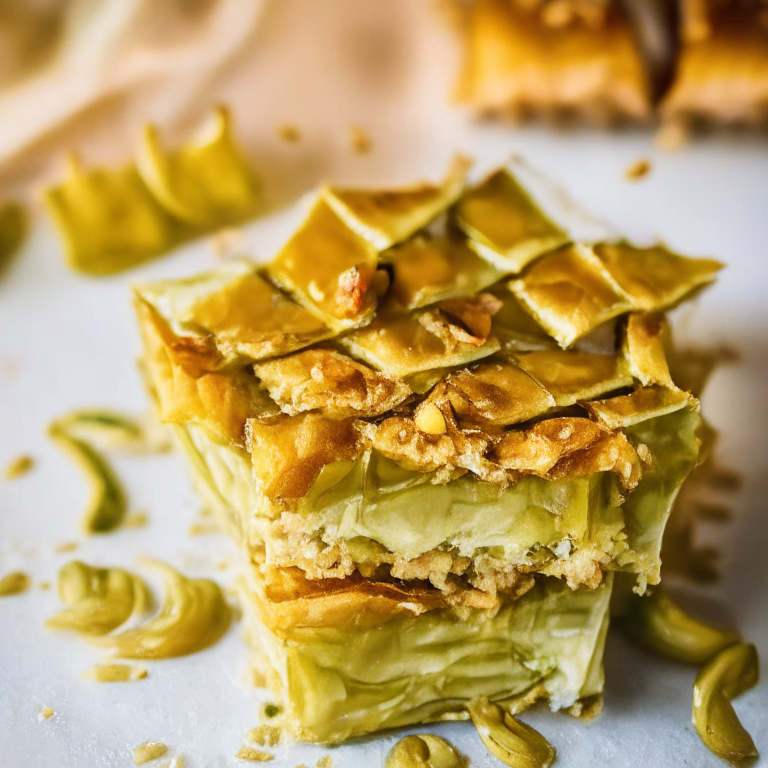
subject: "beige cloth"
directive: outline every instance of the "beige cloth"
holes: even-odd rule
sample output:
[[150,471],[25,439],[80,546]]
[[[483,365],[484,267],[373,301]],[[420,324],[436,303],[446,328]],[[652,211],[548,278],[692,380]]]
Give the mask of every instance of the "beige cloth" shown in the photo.
[[262,14],[264,0],[0,0],[0,192],[4,196],[25,188],[31,179],[57,172],[63,150],[76,148],[94,162],[122,162],[136,139],[140,125],[150,119],[167,129],[178,129],[210,109],[213,96],[210,85],[247,46]]

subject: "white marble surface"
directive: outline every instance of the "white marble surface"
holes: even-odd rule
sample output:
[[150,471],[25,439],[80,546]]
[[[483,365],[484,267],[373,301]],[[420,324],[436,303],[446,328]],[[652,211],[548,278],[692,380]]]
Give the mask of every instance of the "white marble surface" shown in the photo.
[[[768,144],[751,139],[709,139],[676,154],[658,153],[645,132],[557,134],[537,129],[515,130],[475,123],[446,103],[455,60],[450,32],[433,19],[428,1],[280,0],[267,11],[253,78],[253,98],[263,101],[263,123],[248,138],[273,202],[286,201],[325,179],[370,184],[439,176],[455,149],[474,155],[483,168],[500,162],[511,153],[520,153],[614,230],[644,240],[659,238],[688,253],[717,256],[729,264],[720,281],[684,316],[683,329],[688,338],[738,348],[742,362],[717,372],[703,402],[707,415],[722,432],[721,457],[746,473],[734,522],[713,532],[726,555],[724,580],[699,594],[718,604],[768,660],[768,434],[766,416],[768,401]],[[164,260],[117,277],[91,280],[72,274],[62,264],[59,245],[46,221],[39,217],[30,241],[0,280],[0,467],[22,451],[36,457],[36,470],[16,482],[0,481],[0,574],[20,567],[33,575],[35,587],[25,594],[0,600],[0,765],[9,768],[132,766],[130,748],[148,739],[163,740],[193,768],[231,766],[265,694],[244,684],[246,650],[237,624],[214,648],[188,658],[151,663],[147,680],[123,685],[96,685],[79,676],[100,657],[96,649],[42,629],[42,623],[59,606],[55,590],[42,590],[41,581],[55,582],[57,568],[74,556],[91,563],[133,566],[139,553],[165,558],[186,572],[231,581],[234,570],[215,567],[234,553],[224,536],[188,536],[199,507],[180,455],[117,459],[116,466],[129,491],[132,509],[148,511],[150,526],[82,540],[77,523],[88,493],[78,473],[43,435],[48,420],[76,406],[102,405],[140,412],[146,402],[134,363],[140,346],[129,303],[129,284],[149,278],[189,274],[215,263],[209,242],[199,242]],[[540,710],[524,716],[557,746],[561,768],[716,766],[722,763],[703,748],[690,723],[692,668],[650,657],[612,633],[608,639],[606,704],[602,716],[588,725]],[[768,685],[764,682],[738,700],[735,708],[763,753],[768,755]],[[266,259],[289,233],[291,211],[265,218],[246,229],[245,251]],[[396,736],[386,736],[332,750],[335,766],[379,766]],[[429,728],[450,738],[479,766],[498,766],[466,723]],[[277,748],[274,766],[313,765],[328,749],[301,746]],[[353,121],[368,128],[375,150],[364,157],[349,151],[348,130]],[[631,185],[622,179],[624,168],[639,157],[650,157],[654,167],[647,179]],[[287,146],[274,138],[277,124],[292,121],[302,129],[302,143]],[[81,543],[75,554],[55,554],[55,546],[73,539]],[[43,705],[56,711],[49,721],[38,717]]]

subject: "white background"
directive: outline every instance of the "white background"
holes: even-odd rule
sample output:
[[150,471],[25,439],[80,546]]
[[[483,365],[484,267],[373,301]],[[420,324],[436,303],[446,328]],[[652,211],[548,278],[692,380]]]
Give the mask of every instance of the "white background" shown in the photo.
[[[455,149],[475,156],[482,170],[517,152],[569,192],[574,201],[632,239],[661,239],[686,253],[716,256],[729,264],[721,279],[683,318],[686,337],[707,345],[726,344],[739,350],[741,363],[719,370],[705,395],[704,412],[723,433],[719,451],[724,462],[743,471],[746,483],[735,498],[737,518],[714,532],[725,554],[725,577],[716,587],[698,591],[714,614],[732,621],[768,660],[768,434],[765,409],[768,404],[768,144],[753,138],[711,138],[672,155],[655,151],[650,133],[562,133],[479,124],[447,103],[457,56],[453,39],[428,1],[401,0],[384,2],[284,0],[266,7],[251,71],[253,97],[264,117],[245,137],[274,208],[324,180],[371,185],[440,177]],[[235,569],[217,567],[234,553],[223,535],[188,536],[199,509],[180,455],[120,459],[116,465],[129,490],[132,509],[148,511],[150,526],[82,540],[77,525],[88,494],[80,475],[43,435],[48,420],[75,407],[103,405],[141,413],[146,403],[135,364],[140,347],[129,303],[129,284],[151,278],[189,274],[216,263],[210,243],[204,240],[162,261],[114,278],[86,279],[63,267],[58,240],[40,215],[27,245],[0,278],[0,467],[22,452],[36,457],[36,470],[16,482],[0,481],[0,575],[19,567],[33,575],[34,587],[26,594],[0,600],[0,766],[7,768],[131,766],[130,748],[148,739],[162,740],[192,768],[230,766],[266,694],[245,684],[247,653],[238,624],[212,649],[188,658],[151,663],[147,680],[126,684],[94,684],[79,675],[99,659],[99,651],[70,637],[46,632],[41,625],[60,606],[54,590],[40,589],[68,559],[133,567],[138,553],[162,557],[188,573],[230,582]],[[692,668],[648,656],[611,632],[606,653],[607,695],[603,714],[590,725],[540,710],[524,716],[556,745],[562,767],[715,766],[722,764],[702,746],[690,723]],[[290,231],[292,213],[270,215],[246,229],[244,253],[267,259]],[[764,682],[737,701],[736,710],[763,753],[768,755],[768,685]],[[386,736],[332,750],[336,766],[379,766],[396,736]],[[467,723],[428,728],[449,738],[479,766],[497,765]],[[313,765],[328,749],[302,746],[276,749],[275,766]],[[373,137],[374,151],[358,156],[349,149],[349,125],[362,124]],[[634,185],[623,180],[623,169],[642,156],[654,165],[648,178]],[[289,146],[275,138],[277,125],[292,121],[303,131],[301,143]],[[80,540],[76,553],[55,554],[57,544]],[[57,713],[45,722],[38,715],[48,705]]]

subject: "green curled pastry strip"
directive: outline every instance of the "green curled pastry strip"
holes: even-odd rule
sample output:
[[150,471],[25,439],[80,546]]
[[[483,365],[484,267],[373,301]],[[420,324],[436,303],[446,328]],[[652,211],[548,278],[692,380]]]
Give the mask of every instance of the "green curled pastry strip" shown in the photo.
[[759,679],[759,661],[756,648],[753,644],[738,643],[722,651],[701,669],[694,682],[692,722],[705,745],[718,756],[733,763],[739,763],[759,756],[751,736],[743,727],[731,704],[731,700],[753,687]]
[[467,760],[446,740],[430,734],[408,735],[397,742],[388,754],[385,763],[385,768],[464,768],[467,764]]
[[498,705],[481,698],[471,701],[467,706],[468,711],[480,737],[491,753],[511,768],[550,768],[556,757],[556,750],[543,736],[534,729],[517,719]]
[[633,596],[627,612],[621,622],[622,629],[632,640],[662,655],[695,664],[702,664],[724,649],[740,641],[742,637],[736,630],[721,628],[703,622],[691,616],[676,604],[662,588],[656,587],[650,596]]
[[109,633],[127,621],[132,615],[142,613],[148,608],[150,601],[149,591],[144,583],[138,576],[119,568],[96,568],[79,561],[70,561],[59,571],[58,588],[61,599],[68,607],[47,620],[45,625],[50,628],[72,630],[87,636],[100,636]]
[[98,644],[110,650],[112,658],[155,659],[176,657],[195,653],[213,644],[224,634],[230,623],[231,611],[219,586],[214,582],[207,579],[188,579],[167,564],[143,557],[142,562],[148,567],[160,572],[165,582],[166,591],[163,604],[158,614],[143,625],[125,631],[116,635],[105,636],[95,639]]
[[127,497],[120,482],[106,459],[88,443],[71,435],[55,422],[49,429],[49,435],[77,464],[90,484],[91,493],[87,508],[82,518],[82,526],[86,533],[104,533],[113,530],[122,522],[127,510]]

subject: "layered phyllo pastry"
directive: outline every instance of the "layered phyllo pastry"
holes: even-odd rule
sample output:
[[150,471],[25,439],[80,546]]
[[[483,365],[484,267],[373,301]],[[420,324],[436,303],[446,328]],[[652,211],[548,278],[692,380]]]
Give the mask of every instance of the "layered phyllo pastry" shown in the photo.
[[242,597],[252,640],[274,692],[282,699],[291,735],[298,740],[334,742],[375,730],[435,720],[467,718],[467,704],[484,696],[516,712],[543,698],[554,709],[577,710],[603,692],[602,656],[614,572],[640,592],[659,582],[661,538],[681,485],[698,461],[701,423],[698,399],[674,383],[666,358],[673,342],[665,313],[712,282],[721,264],[622,241],[582,242],[524,189],[510,168],[499,169],[473,185],[465,182],[466,162],[458,160],[443,183],[380,191],[325,187],[314,197],[297,229],[268,265],[231,261],[201,276],[142,285],[134,296],[144,343],[143,367],[153,399],[189,459],[199,492],[243,548]]

